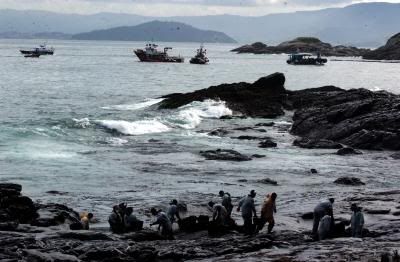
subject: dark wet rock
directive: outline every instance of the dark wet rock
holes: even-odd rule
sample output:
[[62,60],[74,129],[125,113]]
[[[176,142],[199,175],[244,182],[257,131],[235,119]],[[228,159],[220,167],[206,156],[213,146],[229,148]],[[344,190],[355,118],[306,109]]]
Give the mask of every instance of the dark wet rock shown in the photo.
[[247,116],[241,115],[225,115],[223,116],[222,116],[218,119],[224,120],[239,119],[243,119],[247,118]]
[[301,216],[302,219],[306,220],[310,220],[314,218],[314,213],[312,212],[306,212],[308,213],[303,213]]
[[214,150],[200,151],[200,154],[208,160],[213,160],[232,161],[249,161],[252,159],[251,158],[238,152],[234,150],[222,149],[216,149],[218,150]]
[[38,261],[51,262],[55,261],[60,262],[77,262],[81,261],[76,257],[72,255],[63,254],[59,252],[43,252],[33,249],[26,249],[22,251],[25,258],[29,261],[33,261],[31,262]]
[[238,182],[248,182],[248,180],[246,179],[239,179]]
[[344,147],[346,148],[342,148],[338,150],[336,154],[339,155],[353,155],[362,154],[362,152],[351,147]]
[[136,232],[126,233],[121,235],[120,238],[137,242],[152,241],[161,240],[165,240],[165,237],[161,236],[158,232],[151,230],[143,230]]
[[385,149],[400,150],[400,119],[399,115],[400,105],[400,97],[396,95],[384,91],[374,92],[364,89],[352,89],[347,91],[334,87],[328,86],[322,88],[293,91],[289,99],[296,111],[293,117],[294,122],[291,131],[292,134],[307,138],[318,139],[325,139],[330,140],[356,148],[363,149],[373,149],[378,150]]
[[58,204],[48,204],[44,205],[38,205],[38,211],[37,209],[38,216],[35,220],[31,222],[32,225],[42,227],[46,227],[58,225],[66,223],[67,224],[71,224],[75,222],[79,221],[79,214],[72,209],[64,205]]
[[317,174],[319,172],[315,169],[313,168],[309,170],[311,171],[310,172],[313,174]]
[[83,230],[79,231],[61,231],[57,233],[61,238],[66,239],[72,239],[85,241],[102,240],[113,240],[109,236],[103,233],[99,232]]
[[364,211],[369,214],[389,214],[391,210],[392,209],[365,209]]
[[16,231],[16,228],[17,230],[19,224],[17,223],[19,222],[3,222],[1,223],[0,224],[0,231]]
[[159,109],[174,109],[190,103],[194,101],[203,101],[209,99],[219,99],[226,102],[228,107],[235,112],[248,116],[271,118],[283,115],[284,113],[282,106],[282,102],[286,97],[284,85],[285,79],[284,75],[281,73],[277,73],[261,78],[252,84],[246,83],[223,84],[218,86],[213,86],[206,89],[198,90],[190,93],[180,94],[172,94],[164,96],[165,99],[159,103]]
[[399,194],[400,196],[400,190],[391,190],[389,191],[374,192],[371,194],[381,196],[395,195]]
[[[22,190],[22,186],[18,184],[10,183],[0,183],[0,192],[1,196],[5,195],[14,194],[14,192],[17,192],[19,194]],[[4,195],[3,193],[4,191]]]
[[258,127],[271,127],[275,125],[275,123],[273,122],[269,122],[265,123],[259,123],[254,126]]
[[337,46],[333,46],[329,43],[325,43],[316,38],[312,37],[299,37],[295,39],[290,41],[284,42],[276,46],[268,46],[260,42],[255,43],[250,45],[245,45],[230,51],[240,53],[267,54],[279,54],[286,53],[288,54],[300,52],[315,53],[320,53],[324,56],[361,56],[371,50],[367,49],[361,49],[354,47],[343,46],[341,45]]
[[360,178],[350,177],[340,177],[334,181],[334,183],[339,184],[345,185],[356,186],[364,185],[366,184],[359,179]]
[[385,45],[374,50],[368,52],[363,55],[363,59],[378,60],[400,60],[400,33],[398,33],[390,38]]
[[395,216],[400,216],[400,211],[395,211],[391,214]]
[[213,136],[218,136],[222,137],[225,136],[230,133],[228,130],[220,128],[213,130],[212,131],[208,133],[208,135]]
[[51,190],[46,192],[47,194],[56,195],[67,195],[68,193],[69,192],[64,192],[55,190]]
[[272,148],[277,147],[277,143],[273,141],[272,140],[271,138],[268,138],[264,139],[264,140],[260,142],[258,147],[263,148]]
[[180,230],[184,231],[185,232],[194,232],[204,230],[208,230],[209,224],[209,217],[207,216],[201,215],[199,216],[190,216],[182,219],[178,222]]
[[400,158],[400,153],[394,153],[396,154],[393,154],[390,156],[394,159],[399,160]]
[[261,138],[259,137],[245,135],[242,136],[234,137],[231,138],[242,140],[257,140]]
[[297,146],[302,148],[313,149],[340,149],[344,147],[339,143],[330,140],[324,139],[315,139],[301,138],[297,138],[293,143],[294,146]]
[[274,185],[278,185],[278,182],[269,178],[267,178],[257,181],[260,183]]
[[254,154],[253,153],[252,157],[257,158],[262,158],[266,157],[266,155]]
[[184,94],[174,94],[166,95],[164,100],[159,104],[159,108],[166,108],[173,109],[190,103],[194,101],[203,101],[207,99],[219,99],[225,101],[228,107],[244,116],[273,118],[283,115],[285,110],[294,110],[293,126],[287,125],[283,130],[290,129],[291,134],[311,140],[322,141],[324,145],[317,145],[321,147],[337,147],[341,144],[359,149],[386,150],[400,150],[400,96],[384,91],[375,92],[364,89],[356,89],[344,90],[333,86],[329,86],[293,91],[285,90],[284,86],[285,78],[282,73],[277,73],[261,78],[252,84],[246,83],[223,84]]

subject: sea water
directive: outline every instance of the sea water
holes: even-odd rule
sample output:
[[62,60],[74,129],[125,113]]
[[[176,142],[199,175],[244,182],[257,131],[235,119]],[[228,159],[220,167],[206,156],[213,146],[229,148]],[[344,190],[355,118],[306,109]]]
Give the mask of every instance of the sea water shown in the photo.
[[[286,77],[286,88],[292,90],[330,85],[346,88],[363,88],[400,93],[400,64],[351,61],[330,61],[324,66],[291,66],[286,64],[286,55],[267,55],[235,54],[229,51],[238,46],[221,44],[206,44],[210,65],[192,65],[187,62],[200,45],[193,43],[159,43],[161,47],[173,46],[172,54],[185,56],[186,60],[184,64],[140,63],[133,53],[133,49],[143,47],[145,43],[139,42],[67,41],[52,41],[48,44],[55,47],[55,55],[36,58],[25,58],[19,54],[19,48],[30,48],[40,44],[40,40],[0,40],[0,182],[22,183],[24,194],[44,203],[53,202],[65,204],[79,211],[92,211],[101,221],[100,225],[106,227],[106,219],[114,204],[124,201],[131,205],[141,218],[147,220],[148,209],[154,205],[164,209],[173,198],[186,202],[191,213],[204,213],[208,200],[218,200],[217,194],[220,189],[230,192],[236,200],[254,188],[258,194],[256,201],[259,205],[266,194],[274,191],[278,193],[278,221],[301,227],[296,218],[299,213],[311,210],[318,201],[331,195],[340,200],[357,193],[398,187],[400,164],[389,157],[390,152],[365,151],[363,156],[342,157],[335,155],[333,150],[304,150],[291,145],[295,138],[289,134],[292,111],[277,120],[275,127],[266,127],[265,135],[273,138],[278,144],[278,148],[262,149],[257,147],[257,141],[243,141],[230,137],[250,133],[244,131],[221,137],[209,136],[208,132],[217,128],[231,129],[272,121],[267,119],[246,119],[218,120],[221,116],[233,114],[223,101],[208,100],[189,104],[175,110],[158,110],[156,104],[161,101],[161,96],[171,93],[188,92],[218,84],[244,81],[251,82],[274,72],[283,72]],[[267,157],[244,162],[206,161],[198,151],[218,148],[236,150],[244,154],[261,154]],[[352,188],[335,185],[332,181],[343,175],[358,177],[366,183],[365,187]],[[278,181],[278,186],[266,185],[259,182],[263,177]],[[318,174],[310,174],[310,168],[318,169]],[[59,191],[55,195],[48,191]]]

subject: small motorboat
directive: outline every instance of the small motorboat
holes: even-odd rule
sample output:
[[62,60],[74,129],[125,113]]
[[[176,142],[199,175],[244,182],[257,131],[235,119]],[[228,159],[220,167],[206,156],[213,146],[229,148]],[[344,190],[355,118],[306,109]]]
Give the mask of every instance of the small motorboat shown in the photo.
[[205,49],[204,48],[202,44],[200,47],[200,49],[197,49],[197,53],[195,57],[191,58],[190,63],[193,64],[206,64],[210,61],[209,60],[206,55],[207,50]]
[[287,63],[293,65],[325,65],[323,64],[327,63],[327,59],[321,57],[321,56],[318,52],[317,56],[313,56],[312,54],[304,53],[297,53],[295,54],[290,54]]
[[28,50],[21,49],[20,52],[25,55],[35,54],[44,55],[53,55],[55,50],[53,47],[48,48],[45,43],[39,46],[39,47]]
[[167,51],[172,49],[172,47],[165,47],[163,51],[158,51],[157,49],[158,45],[150,43],[151,44],[146,44],[145,50],[141,49],[134,50],[134,52],[141,62],[157,62],[178,63],[182,63],[184,62],[184,58],[180,56],[169,56]]

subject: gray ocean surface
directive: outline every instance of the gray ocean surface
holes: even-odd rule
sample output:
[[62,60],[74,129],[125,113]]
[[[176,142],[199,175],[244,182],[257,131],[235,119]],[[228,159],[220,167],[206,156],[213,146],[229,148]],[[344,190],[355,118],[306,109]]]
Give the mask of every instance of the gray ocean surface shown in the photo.
[[[185,55],[185,64],[139,63],[132,50],[144,47],[144,42],[51,41],[50,45],[55,47],[55,55],[34,59],[24,58],[17,50],[36,46],[42,42],[38,40],[0,40],[0,182],[13,182],[22,184],[24,193],[37,201],[62,203],[79,211],[92,211],[100,220],[99,228],[106,227],[108,214],[114,204],[125,201],[132,206],[142,219],[148,220],[148,209],[153,206],[166,207],[172,198],[187,202],[192,213],[205,213],[207,201],[218,200],[217,194],[220,189],[230,192],[236,200],[253,188],[259,193],[255,201],[260,205],[265,194],[275,191],[278,195],[278,225],[289,224],[294,227],[310,226],[297,222],[297,213],[308,211],[320,200],[328,196],[342,199],[359,192],[398,188],[400,179],[400,163],[389,157],[391,152],[365,151],[363,156],[339,157],[331,150],[308,150],[292,147],[295,138],[289,134],[291,112],[282,118],[273,120],[277,123],[274,127],[267,127],[265,135],[273,138],[278,144],[278,148],[262,149],[257,147],[257,142],[209,136],[207,132],[220,127],[233,128],[271,121],[267,119],[249,119],[219,120],[219,116],[232,114],[222,101],[197,102],[175,110],[157,110],[154,105],[162,95],[178,92],[187,92],[219,84],[245,81],[252,82],[263,76],[280,71],[286,75],[286,88],[293,90],[330,85],[346,88],[363,88],[400,93],[400,64],[347,61],[329,61],[326,66],[290,66],[286,64],[287,55],[239,55],[229,52],[233,45],[206,44],[210,65],[192,65],[187,63],[199,45],[194,43],[159,43],[160,47],[173,46],[172,54]],[[245,162],[205,161],[198,151],[218,148],[233,149],[245,154],[263,154],[267,157]],[[344,175],[355,176],[366,182],[366,186],[356,188],[339,186],[333,183],[336,178]],[[275,186],[258,183],[263,178],[275,179],[280,185]],[[253,133],[240,130],[231,136]],[[317,168],[318,174],[310,175],[309,168]],[[60,192],[56,194],[47,193],[54,190]]]

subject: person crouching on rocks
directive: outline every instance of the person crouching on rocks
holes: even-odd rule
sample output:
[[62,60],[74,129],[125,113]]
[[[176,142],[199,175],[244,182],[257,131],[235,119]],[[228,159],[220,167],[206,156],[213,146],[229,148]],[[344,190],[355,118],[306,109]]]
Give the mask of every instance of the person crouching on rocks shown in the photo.
[[357,238],[362,238],[362,234],[364,223],[364,216],[362,212],[362,208],[353,203],[351,206],[351,211],[352,209],[353,213],[351,217],[351,236]]
[[170,204],[167,211],[167,215],[172,225],[175,221],[175,216],[178,220],[178,223],[181,220],[178,209],[177,204],[178,206],[178,201],[175,199],[173,199]]
[[247,235],[251,235],[255,232],[253,224],[253,220],[252,217],[257,218],[257,217],[254,200],[256,193],[254,190],[251,190],[249,195],[241,199],[237,209],[238,213],[241,209],[242,216],[244,223],[244,233]]
[[268,194],[263,204],[261,211],[261,216],[259,224],[257,230],[257,232],[261,231],[267,222],[268,222],[268,233],[271,233],[273,228],[275,224],[274,217],[274,213],[276,213],[276,201],[277,195],[275,192],[270,195]]
[[93,217],[93,213],[83,212],[79,215],[79,220],[75,218],[75,222],[70,225],[70,229],[73,230],[89,230],[89,226],[90,222]]
[[124,233],[124,227],[125,229],[124,220],[124,214],[123,214],[121,209],[120,206],[116,205],[115,205],[111,214],[109,217],[108,221],[110,225],[110,228],[113,233],[120,234]]
[[167,238],[168,239],[173,239],[172,225],[169,219],[165,213],[160,210],[158,210],[158,211],[154,208],[151,209],[151,214],[156,217],[156,221],[150,224],[150,226],[157,225],[159,225],[158,229],[159,231],[161,227],[161,235]]
[[228,216],[231,217],[231,215],[233,208],[231,197],[231,195],[227,192],[225,192],[221,190],[220,192],[219,190],[219,195],[222,199],[222,203],[221,201],[222,206],[224,206],[228,213]]
[[127,207],[125,211],[124,220],[124,231],[127,232],[138,231],[142,229],[143,227],[143,221],[141,221],[134,215],[133,214],[133,208],[131,207]]
[[80,221],[82,225],[82,229],[85,230],[89,230],[89,225],[92,219],[93,219],[93,215],[94,214],[85,212],[80,214]]
[[208,204],[209,207],[212,208],[213,214],[212,221],[218,226],[227,226],[229,221],[228,222],[229,215],[228,217],[228,212],[225,207],[221,204],[215,204],[214,202],[210,201]]
[[329,198],[329,200],[324,202],[319,203],[314,209],[313,216],[313,222],[312,235],[315,241],[316,240],[318,239],[318,230],[320,221],[325,215],[329,215],[331,217],[331,221],[332,225],[334,223],[333,214],[333,208],[334,198]]

